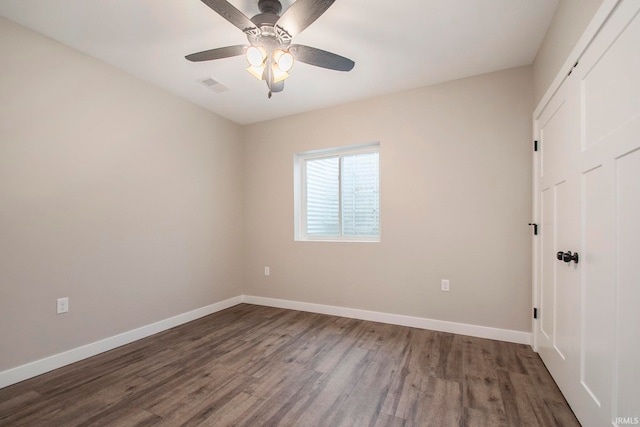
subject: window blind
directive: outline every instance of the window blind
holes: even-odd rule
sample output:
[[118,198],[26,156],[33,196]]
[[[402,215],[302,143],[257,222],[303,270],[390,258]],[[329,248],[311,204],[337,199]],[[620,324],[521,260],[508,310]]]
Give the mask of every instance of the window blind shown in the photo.
[[339,235],[340,228],[339,209],[339,157],[307,160],[306,165],[306,212],[307,222],[306,226],[307,235],[312,236],[335,236]]
[[346,236],[377,236],[379,232],[379,164],[378,153],[366,153],[342,157],[342,234]]
[[312,237],[339,237],[378,236],[380,231],[379,206],[379,156],[377,152],[373,152],[306,160],[305,168],[306,198],[306,234]]

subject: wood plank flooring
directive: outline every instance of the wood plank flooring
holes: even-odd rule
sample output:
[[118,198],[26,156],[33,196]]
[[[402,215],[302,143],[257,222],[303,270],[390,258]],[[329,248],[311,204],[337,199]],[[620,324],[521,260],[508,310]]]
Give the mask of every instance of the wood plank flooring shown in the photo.
[[572,412],[538,356],[527,346],[432,331],[295,311],[242,304],[229,309],[9,387],[0,390],[0,426],[375,426],[580,426]]

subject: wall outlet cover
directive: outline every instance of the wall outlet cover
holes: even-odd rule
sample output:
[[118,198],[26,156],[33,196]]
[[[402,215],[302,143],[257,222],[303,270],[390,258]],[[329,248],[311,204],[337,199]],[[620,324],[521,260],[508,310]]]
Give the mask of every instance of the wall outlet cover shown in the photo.
[[69,300],[68,296],[63,298],[58,298],[57,301],[57,314],[67,313],[69,310]]

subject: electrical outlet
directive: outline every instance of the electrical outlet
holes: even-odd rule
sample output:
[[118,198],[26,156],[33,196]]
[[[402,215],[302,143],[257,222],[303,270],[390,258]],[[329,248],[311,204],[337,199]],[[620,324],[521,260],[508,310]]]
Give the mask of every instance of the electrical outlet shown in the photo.
[[441,291],[443,291],[447,292],[450,290],[449,285],[449,280],[445,279],[442,279],[441,284]]
[[270,267],[266,266],[264,268],[264,274],[265,276],[269,276],[270,274]]
[[58,298],[57,301],[57,314],[67,313],[69,310],[69,300],[68,296],[63,298]]

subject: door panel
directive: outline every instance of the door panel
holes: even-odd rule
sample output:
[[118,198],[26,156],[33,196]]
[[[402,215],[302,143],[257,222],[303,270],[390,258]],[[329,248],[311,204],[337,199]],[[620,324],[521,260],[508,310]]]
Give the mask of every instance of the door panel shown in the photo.
[[[560,182],[555,188],[556,220],[556,243],[554,252],[544,254],[547,258],[555,260],[556,273],[555,288],[555,332],[554,348],[564,360],[571,356],[574,349],[575,326],[576,310],[579,292],[578,264],[557,260],[555,256],[557,251],[569,251],[576,252],[580,249],[575,243],[579,237],[577,225],[580,220],[576,205],[579,193],[576,179]],[[561,367],[565,371],[570,369],[569,365]]]
[[613,269],[611,254],[614,250],[613,238],[614,234],[613,223],[613,198],[611,174],[611,167],[600,165],[583,173],[581,187],[582,195],[583,239],[581,252],[583,273],[582,278],[581,312],[580,383],[583,388],[584,398],[593,408],[590,418],[598,417],[597,412],[611,413],[612,372],[611,363],[614,357],[615,337],[611,332],[615,329],[615,303]]
[[640,19],[637,13],[623,32],[616,38],[610,37],[610,44],[596,57],[596,53],[582,60],[592,66],[582,78],[582,120],[584,124],[583,149],[587,149],[599,143],[604,137],[638,116],[640,112],[640,87],[637,83],[640,72]]
[[540,128],[541,162],[541,176],[545,177],[563,161],[567,158],[569,150],[567,144],[567,134],[569,121],[565,90],[561,89],[554,97],[548,108],[548,117],[544,118]]
[[539,124],[541,153],[542,161],[538,188],[543,188],[539,195],[540,211],[540,286],[539,291],[540,299],[537,343],[539,351],[547,367],[558,384],[570,387],[571,372],[578,368],[572,361],[572,355],[575,351],[575,326],[577,315],[576,296],[579,291],[579,274],[576,266],[556,259],[557,251],[576,251],[580,249],[575,244],[578,234],[579,212],[575,207],[579,193],[579,181],[574,178],[568,179],[566,167],[570,159],[570,153],[576,149],[570,146],[576,142],[570,139],[570,114],[569,107],[572,101],[567,96],[567,87],[563,86],[556,93],[543,113]]
[[640,342],[639,338],[640,316],[639,312],[640,298],[640,148],[616,159],[616,179],[617,201],[616,212],[617,260],[616,264],[617,288],[617,324],[618,328],[617,341],[617,373],[615,395],[617,399],[614,409],[614,417],[640,417],[640,394],[637,389],[640,382],[640,369],[638,363],[640,352]]
[[575,73],[580,82],[582,142],[583,153],[578,159],[582,168],[591,168],[595,162],[604,165],[583,174],[584,216],[583,243],[585,255],[583,287],[581,362],[581,383],[585,390],[580,401],[583,411],[589,418],[603,423],[614,421],[618,417],[640,417],[640,395],[637,391],[640,375],[637,361],[640,356],[638,336],[640,293],[640,270],[637,259],[640,254],[640,230],[638,223],[640,215],[640,117],[640,2],[627,1],[621,4],[581,61],[581,66]]
[[[540,303],[539,312],[539,319],[540,330],[544,339],[541,343],[541,347],[550,348],[554,342],[555,306],[555,268],[556,264],[552,258],[545,257],[541,257],[540,261],[541,273]],[[542,191],[541,200],[541,216],[540,220],[542,233],[541,234],[541,248],[543,253],[553,253],[555,248],[554,215],[555,209],[553,189],[548,188]]]

